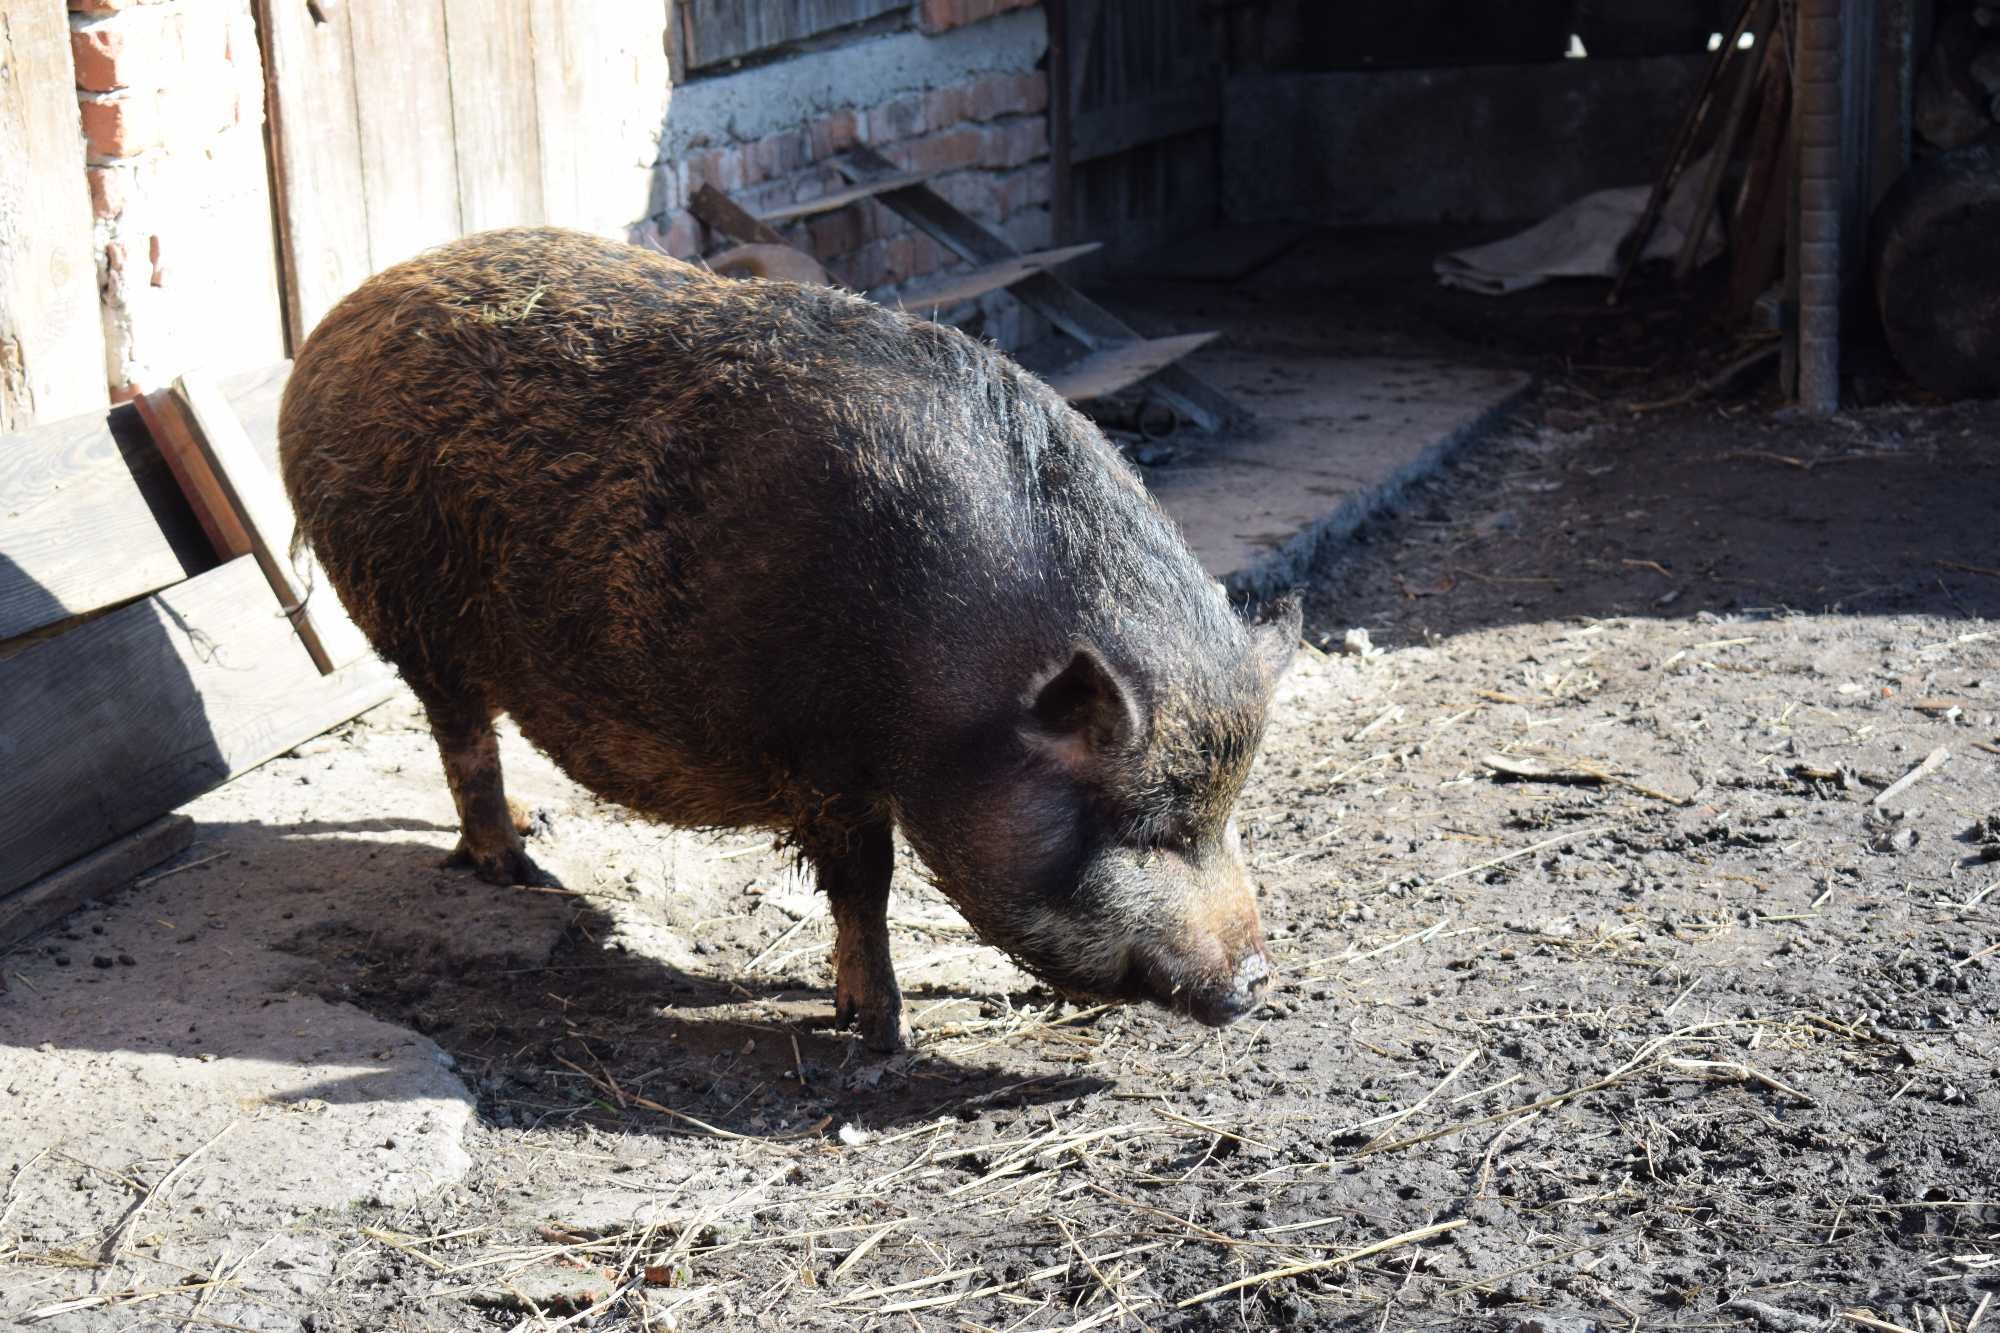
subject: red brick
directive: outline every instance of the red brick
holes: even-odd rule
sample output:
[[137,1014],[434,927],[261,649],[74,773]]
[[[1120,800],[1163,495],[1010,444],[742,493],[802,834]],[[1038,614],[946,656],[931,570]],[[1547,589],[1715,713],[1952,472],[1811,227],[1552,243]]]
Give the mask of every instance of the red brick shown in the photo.
[[989,76],[981,77],[961,90],[961,99],[966,120],[988,121],[1000,114],[1001,84],[1006,76]]
[[91,91],[107,91],[123,87],[161,89],[227,78],[231,48],[228,15],[212,0],[183,10],[152,9],[112,15],[91,21],[71,32],[77,87]]
[[1038,206],[1023,209],[1004,221],[1001,228],[1008,239],[1020,249],[1027,250],[1046,248],[1053,244],[1052,237],[1051,214],[1047,208]]
[[1046,73],[1040,70],[1014,76],[1013,109],[1023,114],[1039,114],[1046,111],[1048,104],[1048,87]]
[[94,216],[104,219],[115,218],[124,212],[127,180],[124,170],[115,168],[92,167],[86,171],[89,184]]
[[920,276],[936,272],[953,261],[955,257],[933,238],[925,234],[917,234],[913,237],[914,243],[911,276]]
[[702,249],[702,226],[692,214],[682,210],[671,214],[668,219],[668,225],[663,235],[663,244],[667,254],[686,259],[696,257]]
[[1017,119],[1005,125],[1002,134],[1003,141],[998,160],[989,159],[991,165],[1013,168],[1048,155],[1047,121],[1041,117]]
[[924,126],[924,98],[920,95],[911,95],[868,109],[867,137],[876,146],[904,141],[922,133]]
[[690,198],[704,184],[712,185],[725,193],[733,193],[742,189],[745,183],[741,152],[733,147],[702,150],[692,155],[688,161]]
[[806,163],[807,147],[804,136],[795,130],[765,136],[743,149],[747,165],[746,178],[753,181],[774,179],[793,173]]
[[1004,219],[1025,208],[1046,205],[1050,200],[1051,184],[1049,168],[1045,163],[1024,168],[997,178],[994,183],[995,202],[998,215]]
[[955,126],[968,117],[967,88],[947,87],[934,90],[924,96],[924,127],[930,131],[947,129]]
[[860,248],[868,239],[863,224],[864,210],[857,206],[838,210],[812,219],[808,226],[811,253],[821,258],[845,254]]
[[987,173],[975,171],[964,171],[929,182],[932,188],[959,210],[980,218],[991,218],[996,210],[992,177]]
[[830,114],[814,124],[810,129],[808,152],[811,161],[820,161],[852,148],[858,140],[856,111],[850,109],[843,109]]
[[966,169],[980,164],[986,135],[973,125],[928,136],[909,144],[906,159],[909,170],[927,173],[946,172]]
[[1033,4],[1038,0],[921,0],[919,11],[920,25],[925,32],[934,33],[986,19],[999,13]]
[[98,160],[127,156],[159,145],[164,140],[165,122],[159,95],[150,93],[120,93],[111,95],[87,94],[79,98],[82,126],[91,159]]

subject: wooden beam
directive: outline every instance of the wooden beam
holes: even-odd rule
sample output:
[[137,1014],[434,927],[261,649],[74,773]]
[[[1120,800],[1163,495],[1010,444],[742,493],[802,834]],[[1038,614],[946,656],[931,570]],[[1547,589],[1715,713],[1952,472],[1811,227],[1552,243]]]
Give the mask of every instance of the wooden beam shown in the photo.
[[1108,396],[1146,379],[1220,335],[1212,331],[1155,339],[1144,339],[1101,347],[1073,364],[1044,377],[1047,383],[1067,400],[1077,402]]
[[0,604],[0,641],[157,591],[215,565],[166,464],[153,447],[134,409],[122,406],[0,438]]
[[1074,58],[1072,27],[1072,0],[1044,0],[1048,34],[1047,75],[1051,189],[1051,225],[1053,238],[1058,245],[1066,244],[1073,238],[1072,124],[1071,69]]
[[1031,274],[1055,267],[1102,248],[1100,242],[1033,252],[948,275],[895,294],[870,295],[872,299],[917,312],[946,309],[994,291],[1009,288]]
[[0,433],[104,407],[108,399],[105,348],[69,26],[64,6],[46,3],[8,4],[0,18],[0,144],[8,145],[0,172]]
[[857,184],[812,200],[797,202],[759,215],[760,221],[775,227],[804,218],[830,212],[871,198],[891,190],[904,188],[924,182],[929,178],[929,173],[904,173],[899,175]]
[[5,948],[52,924],[87,901],[102,898],[128,885],[135,877],[186,850],[193,842],[194,821],[184,814],[168,814],[17,891],[0,896],[0,948]]
[[[881,195],[882,201],[949,249],[976,264],[994,263],[1021,256],[1013,245],[921,184]],[[1135,341],[1141,336],[1128,325],[1048,271],[1038,271],[1008,289],[1016,299],[1089,348]],[[1154,386],[1159,395],[1200,428],[1211,431],[1247,415],[1239,405],[1183,367],[1169,365],[1156,376]],[[871,148],[860,146],[833,160],[837,168],[851,179],[866,180],[896,174],[899,168]]]
[[910,7],[909,0],[750,0],[677,0],[685,26],[685,62],[689,69],[702,69],[799,41],[837,27],[844,27]]
[[391,673],[371,656],[322,677],[271,598],[256,561],[246,556],[0,660],[0,755],[0,810],[0,894],[29,883],[387,698],[395,687]]
[[[539,224],[546,219],[530,13],[527,4],[469,0],[444,0],[444,32],[456,163],[459,223],[466,235],[492,228]],[[398,183],[405,190],[433,188],[428,182],[405,180]],[[376,268],[389,261],[377,255]],[[427,127],[411,126],[409,132],[421,132]]]
[[787,243],[777,230],[749,213],[726,194],[711,184],[704,184],[695,194],[689,204],[689,211],[700,221],[720,234],[742,243],[783,245]]
[[1220,121],[1220,85],[1212,81],[1195,90],[1175,89],[1141,100],[1075,114],[1071,133],[1070,162],[1079,163],[1111,156],[1154,142],[1215,127]]
[[288,349],[295,351],[325,312],[373,271],[347,4],[308,5],[300,0],[257,0],[255,13],[265,72],[266,125],[280,244]]
[[197,513],[222,557],[253,556],[315,665],[325,675],[369,653],[365,640],[341,611],[316,566],[296,571],[287,555],[295,521],[277,478],[267,469],[220,390],[204,376],[189,373],[149,402],[152,420]]

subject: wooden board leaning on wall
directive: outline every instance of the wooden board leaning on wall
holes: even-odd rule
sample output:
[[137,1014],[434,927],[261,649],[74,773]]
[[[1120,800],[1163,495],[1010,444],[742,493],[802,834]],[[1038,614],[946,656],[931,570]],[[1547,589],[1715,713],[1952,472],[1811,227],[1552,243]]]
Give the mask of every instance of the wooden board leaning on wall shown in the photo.
[[[0,806],[12,814],[0,827],[0,945],[46,924],[96,881],[78,875],[86,859],[117,885],[141,868],[115,850],[118,840],[154,830],[165,812],[383,701],[394,678],[364,647],[324,587],[310,608],[338,660],[324,673],[289,619],[257,554],[216,553],[172,471],[129,405],[0,440],[0,491],[10,498],[0,517],[0,755]],[[285,378],[281,368],[225,379],[202,412],[247,426],[221,461],[235,495],[262,491],[262,527],[289,529],[289,514],[271,514],[276,406]],[[153,836],[146,844],[168,855],[185,843]],[[59,894],[41,889],[66,870]]]

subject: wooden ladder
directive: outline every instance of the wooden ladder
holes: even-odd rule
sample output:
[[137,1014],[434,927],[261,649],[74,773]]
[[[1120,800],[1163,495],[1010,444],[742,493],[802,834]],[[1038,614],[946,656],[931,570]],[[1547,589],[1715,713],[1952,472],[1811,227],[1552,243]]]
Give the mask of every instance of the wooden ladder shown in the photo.
[[1178,362],[1219,335],[1213,331],[1148,339],[1056,275],[1054,267],[1099,248],[1096,242],[1026,253],[931,189],[924,175],[907,173],[873,149],[860,145],[830,162],[852,184],[846,189],[754,217],[714,187],[703,187],[690,206],[701,221],[737,241],[783,244],[776,226],[874,198],[973,266],[894,295],[894,302],[909,310],[938,310],[1002,289],[1083,348],[1079,359],[1044,377],[1051,386],[1073,403],[1101,398],[1140,383],[1197,427],[1213,433],[1250,415],[1224,393]]

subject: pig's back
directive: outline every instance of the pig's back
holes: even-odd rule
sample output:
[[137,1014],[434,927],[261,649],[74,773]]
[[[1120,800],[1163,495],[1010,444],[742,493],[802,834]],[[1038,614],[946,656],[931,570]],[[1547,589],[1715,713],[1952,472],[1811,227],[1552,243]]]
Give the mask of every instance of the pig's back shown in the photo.
[[[328,314],[299,354],[280,420],[282,467],[304,530],[356,620],[391,661],[460,679],[506,711],[571,774],[609,798],[684,823],[788,823],[796,787],[880,787],[880,753],[922,720],[938,688],[977,689],[1030,673],[1075,636],[1076,605],[1096,597],[1088,571],[1104,565],[1171,578],[1178,544],[1097,439],[1037,384],[973,340],[829,289],[725,281],[660,255],[568,233],[532,230],[469,237],[377,275]],[[1135,522],[1153,551],[1129,554]]]

